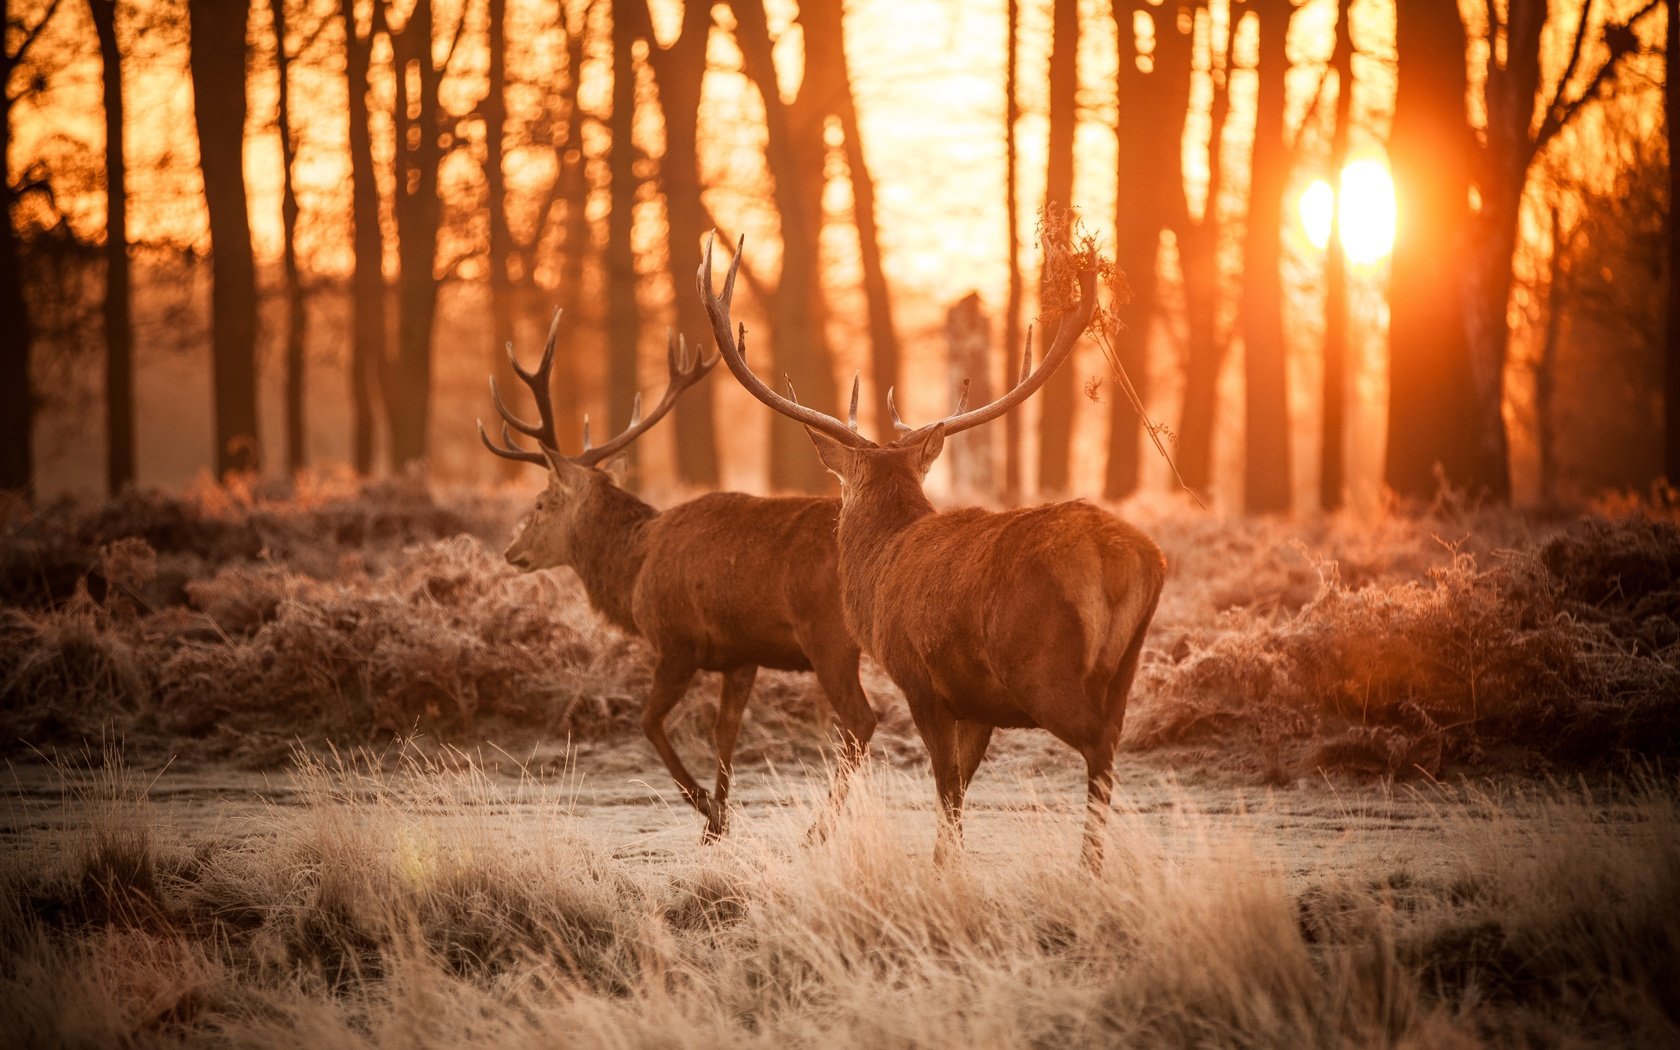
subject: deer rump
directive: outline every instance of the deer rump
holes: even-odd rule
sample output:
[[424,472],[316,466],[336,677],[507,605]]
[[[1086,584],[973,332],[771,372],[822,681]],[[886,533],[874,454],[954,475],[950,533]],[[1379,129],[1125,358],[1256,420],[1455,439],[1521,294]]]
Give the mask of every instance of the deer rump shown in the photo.
[[713,493],[659,513],[648,532],[646,556],[632,596],[634,621],[642,636],[659,639],[662,656],[686,656],[701,670],[724,671],[750,664],[785,671],[811,671],[813,646],[845,629],[838,599],[835,538],[839,499],[810,497],[759,497],[736,493]]
[[[1005,728],[1043,728],[1075,746],[1086,744],[1122,718],[1126,692],[1111,689],[1128,659],[1135,661],[1164,582],[1165,566],[1158,549],[1140,530],[1089,504],[1073,502],[1014,511],[957,510],[925,516],[895,535],[875,559],[866,551],[843,551],[842,558],[877,562],[861,592],[847,593],[847,616],[856,637],[898,683],[913,705],[921,697],[937,698],[953,718]],[[1079,689],[1087,702],[1069,704],[1068,689]]]

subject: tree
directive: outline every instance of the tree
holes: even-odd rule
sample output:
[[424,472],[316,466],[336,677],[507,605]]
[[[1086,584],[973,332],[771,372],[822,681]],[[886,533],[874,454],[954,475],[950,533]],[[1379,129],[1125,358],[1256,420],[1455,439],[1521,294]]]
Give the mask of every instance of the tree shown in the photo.
[[1665,363],[1664,398],[1664,465],[1669,484],[1680,485],[1680,316],[1680,233],[1680,220],[1675,217],[1676,202],[1680,202],[1680,166],[1673,161],[1680,153],[1680,79],[1676,75],[1677,56],[1680,52],[1680,1],[1665,0],[1666,24],[1665,81],[1664,87],[1669,201],[1666,223],[1666,232],[1669,289],[1664,331]]
[[626,16],[627,3],[622,0],[614,4],[611,31],[613,88],[610,124],[611,142],[609,157],[611,203],[608,220],[607,267],[608,350],[607,415],[610,434],[627,427],[638,384],[637,372],[640,319],[637,297],[638,282],[632,237],[638,182],[635,169],[636,149],[633,139],[636,94],[635,35],[631,18]]
[[287,45],[286,0],[270,0],[278,86],[276,124],[282,155],[282,256],[287,313],[284,408],[287,471],[294,475],[306,465],[306,444],[304,403],[307,314],[296,248],[296,233],[299,211],[294,179],[296,144],[290,109],[290,55]]
[[[1395,281],[1408,293],[1441,292],[1430,319],[1464,329],[1426,352],[1431,358],[1464,353],[1464,366],[1443,360],[1434,379],[1453,382],[1456,372],[1468,375],[1467,394],[1447,391],[1444,425],[1460,423],[1468,448],[1435,450],[1448,478],[1499,501],[1510,498],[1509,452],[1504,420],[1504,375],[1511,336],[1508,316],[1521,205],[1533,161],[1566,126],[1614,80],[1621,61],[1638,50],[1637,23],[1659,6],[1651,0],[1623,22],[1605,25],[1602,35],[1607,55],[1590,73],[1582,74],[1593,4],[1582,3],[1566,64],[1550,99],[1540,100],[1542,34],[1549,19],[1549,0],[1512,0],[1500,22],[1498,7],[1489,7],[1484,73],[1485,133],[1478,137],[1470,124],[1464,99],[1466,30],[1455,4],[1434,0],[1405,7],[1396,20],[1400,68],[1394,137],[1416,151],[1407,158],[1409,185],[1403,192],[1440,198],[1441,211],[1422,227],[1412,218],[1396,244]],[[1407,420],[1397,422],[1391,410],[1390,462],[1393,488],[1407,495],[1426,495],[1433,489],[1433,462],[1420,453],[1448,438],[1424,436]],[[1390,381],[1395,397],[1404,389],[1408,407],[1435,395],[1422,363],[1402,360],[1424,335],[1410,323],[1405,343],[1391,332],[1392,356],[1407,375]],[[1400,238],[1410,242],[1413,252],[1404,283],[1401,277]],[[1474,184],[1480,205],[1472,211],[1455,190]],[[1433,144],[1449,150],[1440,171],[1428,149]],[[1394,318],[1401,320],[1401,303],[1390,300]],[[1425,75],[1448,78],[1423,87]],[[1434,276],[1410,269],[1413,265],[1435,269]],[[1426,119],[1440,124],[1433,132],[1422,125]],[[1416,215],[1400,197],[1402,214]],[[1425,484],[1419,474],[1424,466],[1432,473]],[[1422,190],[1422,183],[1435,181],[1439,189]],[[1468,396],[1469,408],[1451,407]],[[1408,110],[1404,135],[1400,112]],[[1398,435],[1402,459],[1394,459]]]
[[[1208,140],[1205,149],[1207,194],[1200,217],[1192,214],[1188,193],[1192,163],[1182,155],[1177,197],[1173,203],[1172,220],[1179,256],[1186,318],[1185,386],[1178,433],[1178,468],[1184,484],[1193,492],[1205,494],[1211,481],[1213,430],[1218,378],[1230,345],[1230,333],[1223,321],[1225,295],[1219,257],[1224,224],[1220,212],[1224,183],[1224,130],[1230,112],[1229,78],[1235,20],[1229,20],[1223,38],[1207,30],[1207,63],[1212,83]],[[1161,89],[1173,91],[1175,108],[1188,111],[1195,34],[1168,33],[1157,35],[1156,68],[1171,73]]]
[[374,394],[387,352],[386,290],[383,269],[384,244],[380,220],[380,196],[373,158],[368,99],[370,63],[373,39],[380,22],[380,6],[374,4],[371,26],[364,36],[358,23],[355,0],[340,0],[340,18],[345,36],[348,137],[351,177],[353,239],[352,304],[350,371],[352,430],[352,464],[359,473],[369,474],[373,468],[375,427]]
[[809,140],[808,148],[820,161],[824,150],[824,124],[831,116],[840,126],[842,148],[852,192],[854,225],[858,236],[863,287],[871,349],[871,372],[875,417],[881,427],[890,416],[886,394],[897,384],[901,351],[893,319],[890,291],[885,275],[876,217],[874,179],[864,153],[846,49],[840,3],[802,3],[799,13],[806,46],[805,78],[794,106],[804,111],[797,123]]
[[1249,513],[1287,512],[1291,502],[1288,399],[1287,394],[1287,342],[1284,329],[1281,244],[1284,195],[1289,173],[1289,149],[1284,136],[1285,81],[1288,68],[1287,33],[1296,9],[1294,0],[1250,0],[1257,22],[1257,90],[1248,215],[1245,231],[1241,310],[1244,345],[1246,451],[1244,482],[1245,508]]
[[399,470],[425,461],[430,415],[432,344],[438,286],[434,271],[441,212],[438,183],[446,133],[438,90],[449,58],[439,65],[434,54],[434,21],[431,0],[417,0],[401,29],[390,28],[395,88],[392,113],[396,136],[394,215],[398,238],[397,315],[397,354],[382,385],[390,428],[392,465]]
[[1388,149],[1398,212],[1407,218],[1396,229],[1390,280],[1390,396],[1385,481],[1400,496],[1427,499],[1436,494],[1436,465],[1459,484],[1474,477],[1476,410],[1471,383],[1460,277],[1468,263],[1464,234],[1468,229],[1472,139],[1464,121],[1466,35],[1455,0],[1418,0],[1398,5],[1396,21],[1397,81],[1394,116]]
[[216,475],[256,470],[260,464],[257,419],[255,344],[256,338],[256,287],[243,164],[247,71],[247,3],[222,0],[189,0],[190,70],[212,255],[212,358]]
[[[1019,61],[1019,0],[1007,0],[1004,144],[1006,172],[1005,179],[1008,274],[1008,287],[1004,321],[1004,380],[1007,385],[1022,343],[1020,316],[1024,294],[1020,260],[1017,129],[1020,116],[1018,83]],[[1011,412],[1004,418],[1005,466],[1004,499],[1009,505],[1018,502],[1022,490],[1020,413]]]
[[[706,67],[706,50],[712,24],[710,5],[702,0],[686,0],[678,35],[666,46],[657,44],[646,0],[625,4],[625,13],[635,19],[635,34],[646,42],[665,133],[665,148],[659,164],[659,181],[667,218],[667,272],[673,289],[675,329],[701,339],[709,324],[699,300],[690,292],[706,221],[700,190],[698,139],[699,104]],[[720,478],[712,399],[706,387],[685,397],[673,410],[678,478],[693,485],[715,486]]]
[[[507,114],[507,0],[487,0],[487,92],[478,107],[484,123],[485,158],[483,163],[488,227],[488,281],[490,301],[490,366],[502,389],[514,389],[515,375],[504,349],[514,340],[514,309],[510,269],[515,248],[507,211],[507,184],[503,168]],[[498,468],[503,478],[511,478],[518,469],[518,461],[500,459]]]
[[1353,83],[1350,9],[1352,0],[1338,0],[1336,29],[1331,64],[1337,86],[1329,159],[1332,200],[1330,227],[1326,244],[1320,468],[1320,507],[1327,512],[1341,508],[1344,498],[1348,343],[1346,261],[1340,218],[1344,169],[1348,159]]
[[[559,106],[564,113],[554,145],[557,163],[559,198],[564,208],[560,290],[567,336],[575,332],[582,312],[585,263],[593,250],[588,204],[591,190],[584,132],[587,115],[579,99],[585,39],[594,6],[593,1],[587,5],[575,24],[569,20],[565,0],[556,0],[555,12],[566,38],[566,75],[559,85]],[[583,411],[576,366],[571,355],[560,355],[555,362],[555,374],[551,382],[557,434],[570,436],[580,433]]]
[[[814,178],[808,165],[809,151],[801,154],[788,106],[780,96],[767,20],[762,0],[731,0],[747,78],[753,83],[766,111],[766,153],[782,235],[781,274],[768,306],[772,331],[772,372],[787,375],[805,403],[829,412],[837,405],[838,395],[823,323],[823,299],[820,281],[818,233],[821,225],[821,153]],[[770,482],[774,488],[817,492],[829,488],[828,476],[818,459],[810,454],[809,441],[798,426],[777,419],[771,430]]]
[[0,313],[9,319],[0,329],[0,491],[32,492],[34,479],[32,440],[35,400],[29,366],[32,332],[12,214],[15,196],[10,165],[11,107],[16,99],[11,86],[12,74],[24,61],[60,4],[54,0],[34,25],[25,27],[16,49],[9,48],[5,39],[14,23],[9,0],[0,0]]
[[105,132],[106,221],[104,323],[106,350],[107,490],[114,494],[135,479],[133,356],[127,223],[126,167],[124,157],[124,106],[122,53],[117,39],[117,6],[115,0],[88,0],[100,48]]
[[[1051,213],[1073,206],[1074,144],[1077,116],[1079,18],[1077,0],[1053,0],[1053,34],[1049,65],[1049,125],[1045,203]],[[1068,487],[1075,401],[1076,372],[1070,365],[1048,381],[1040,393],[1041,404],[1038,488],[1045,495],[1064,493]],[[1046,340],[1053,339],[1054,332],[1042,333]]]
[[[1164,59],[1189,50],[1177,24],[1178,8],[1157,8],[1142,0],[1115,0],[1112,6],[1119,42],[1116,94],[1118,99],[1115,240],[1116,262],[1127,275],[1133,295],[1125,326],[1112,336],[1117,368],[1123,369],[1140,397],[1147,395],[1149,378],[1147,350],[1149,332],[1158,297],[1157,267],[1162,232],[1167,226],[1179,168],[1160,159],[1179,155],[1188,103],[1187,79]],[[1110,400],[1110,439],[1104,483],[1104,498],[1119,501],[1138,489],[1141,424],[1130,398],[1116,395]],[[1157,47],[1147,71],[1140,66],[1136,25],[1140,18],[1150,21]],[[1161,43],[1169,35],[1178,39]]]

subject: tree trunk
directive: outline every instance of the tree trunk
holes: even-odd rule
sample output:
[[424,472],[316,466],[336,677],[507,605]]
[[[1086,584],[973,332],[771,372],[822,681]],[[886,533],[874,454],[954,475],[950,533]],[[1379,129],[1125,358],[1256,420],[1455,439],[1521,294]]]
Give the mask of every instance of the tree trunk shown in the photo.
[[373,471],[375,418],[374,400],[387,352],[386,288],[383,270],[384,243],[380,220],[380,196],[373,162],[367,93],[373,29],[364,38],[358,29],[354,0],[340,0],[340,14],[346,38],[346,77],[353,230],[352,323],[349,376],[351,393],[352,465],[363,476]]
[[616,433],[628,425],[637,388],[639,318],[636,265],[632,239],[637,185],[633,135],[636,87],[634,52],[635,36],[631,19],[624,16],[625,2],[614,3],[611,34],[613,86],[610,126],[611,146],[609,157],[611,205],[608,222],[607,265],[607,298],[609,339],[606,437]]
[[305,351],[307,332],[307,314],[296,249],[296,230],[299,212],[294,179],[296,149],[290,114],[289,56],[286,44],[285,0],[270,0],[273,25],[278,84],[276,123],[282,152],[282,204],[283,266],[288,317],[285,352],[286,376],[284,398],[287,471],[294,475],[307,464],[304,402],[305,396]]
[[[509,270],[514,248],[507,215],[507,192],[503,164],[505,154],[506,96],[506,0],[487,0],[487,91],[479,107],[485,126],[485,156],[483,168],[486,192],[491,343],[488,364],[503,391],[517,389],[516,379],[504,348],[514,341],[514,302]],[[494,467],[503,479],[512,478],[520,469],[517,461],[497,459]]]
[[[0,329],[0,490],[33,494],[32,433],[35,403],[29,370],[31,328],[27,301],[24,297],[18,247],[11,210],[13,199],[9,151],[11,93],[8,87],[15,58],[6,41],[0,39],[0,314],[9,319]],[[9,0],[0,0],[0,26],[12,25]]]
[[1666,22],[1665,103],[1669,190],[1669,210],[1665,222],[1668,251],[1668,275],[1670,291],[1664,325],[1665,363],[1664,412],[1665,434],[1665,472],[1670,485],[1680,485],[1680,318],[1676,317],[1680,302],[1680,223],[1675,214],[1680,198],[1680,167],[1672,159],[1680,155],[1680,79],[1676,75],[1676,56],[1680,54],[1680,1],[1665,0]]
[[[673,314],[675,330],[692,339],[705,339],[710,324],[692,287],[705,225],[698,166],[698,108],[706,65],[706,50],[712,23],[710,5],[699,0],[686,0],[679,34],[668,47],[658,46],[645,0],[639,0],[624,7],[636,19],[635,32],[646,41],[665,130],[665,150],[658,169],[667,215],[667,271],[673,290]],[[711,386],[688,393],[673,409],[677,474],[683,483],[714,488],[720,480]]]
[[[1049,123],[1045,201],[1046,207],[1066,209],[1071,223],[1073,202],[1075,129],[1077,125],[1078,53],[1079,25],[1077,0],[1053,0],[1053,36],[1049,64]],[[1068,491],[1077,373],[1071,362],[1046,382],[1039,395],[1040,406],[1038,491],[1043,495],[1054,496]],[[1054,334],[1048,329],[1041,334],[1047,347]],[[1045,288],[1041,282],[1041,299]]]
[[391,428],[392,464],[398,471],[423,462],[426,456],[432,362],[431,347],[438,288],[434,270],[440,210],[438,171],[441,160],[439,137],[442,132],[438,92],[441,73],[433,59],[433,18],[431,0],[417,0],[402,31],[392,33],[395,91],[393,114],[397,140],[395,217],[399,243],[397,357],[384,391]]
[[1482,203],[1473,221],[1474,243],[1465,294],[1467,334],[1476,418],[1474,472],[1466,479],[1499,502],[1510,498],[1508,439],[1503,418],[1504,372],[1510,333],[1507,317],[1520,208],[1529,164],[1530,132],[1540,78],[1540,45],[1548,13],[1548,0],[1514,0],[1508,6],[1504,29],[1504,54],[1491,46],[1486,61],[1487,142],[1478,155],[1480,165],[1475,179]]
[[898,384],[901,349],[894,325],[890,289],[885,275],[876,216],[874,180],[864,153],[846,49],[841,4],[802,4],[798,18],[805,28],[807,78],[800,91],[802,100],[810,92],[819,109],[835,117],[840,125],[845,160],[852,191],[871,350],[870,364],[876,425],[884,433],[890,416],[886,401],[887,392]]
[[[972,292],[946,311],[945,329],[948,363],[948,387],[951,405],[956,404],[964,384],[968,383],[968,404],[988,404],[994,397],[990,374],[990,325],[979,295]],[[960,499],[971,500],[984,497],[994,492],[995,431],[988,427],[981,427],[948,439],[945,455],[951,474],[953,491]]]
[[134,482],[136,469],[133,379],[133,343],[130,301],[131,288],[126,215],[126,170],[124,152],[124,100],[121,52],[116,35],[116,0],[88,0],[100,46],[105,124],[106,221],[104,328],[106,347],[107,492],[114,494]]
[[[1005,389],[1014,382],[1019,357],[1024,350],[1020,318],[1024,293],[1020,261],[1017,126],[1020,116],[1018,89],[1019,51],[1019,0],[1007,0],[1007,48],[1005,82],[1005,128],[1007,253],[1009,273],[1004,321],[1003,380]],[[1021,464],[1022,426],[1020,412],[1010,412],[1004,418],[1005,467],[1003,497],[1006,504],[1015,505],[1020,501],[1023,485]]]
[[[561,91],[565,115],[563,136],[555,145],[565,215],[560,270],[560,300],[563,311],[562,334],[568,345],[576,336],[582,317],[585,262],[593,251],[592,230],[587,211],[591,188],[584,137],[585,113],[578,99],[588,15],[576,27],[569,25],[564,0],[556,0],[556,15],[566,31],[567,74]],[[550,388],[557,435],[565,451],[581,434],[583,411],[579,371],[574,354],[557,354]]]
[[256,392],[256,289],[243,163],[247,61],[246,36],[249,9],[245,3],[220,0],[188,0],[190,40],[189,62],[212,254],[212,360],[215,431],[215,468],[218,479],[234,472],[256,471],[260,466]]
[[[1177,181],[1178,199],[1174,205],[1176,234],[1185,296],[1187,339],[1185,387],[1178,433],[1179,474],[1185,487],[1206,496],[1211,482],[1213,431],[1218,379],[1230,342],[1220,323],[1223,296],[1219,254],[1221,231],[1219,202],[1223,189],[1223,135],[1230,108],[1228,80],[1234,28],[1233,20],[1223,42],[1223,51],[1216,53],[1211,30],[1208,34],[1209,67],[1215,75],[1210,110],[1210,134],[1206,149],[1207,193],[1202,217],[1192,220],[1185,187],[1192,172],[1182,167]],[[1172,80],[1187,100],[1193,69],[1193,38],[1169,32],[1157,37],[1156,69],[1171,72]]]
[[1332,193],[1331,224],[1326,244],[1322,395],[1322,414],[1319,492],[1320,506],[1326,513],[1340,509],[1344,504],[1348,341],[1348,320],[1345,251],[1340,217],[1343,189],[1343,172],[1348,160],[1353,82],[1350,11],[1352,0],[1338,0],[1336,35],[1331,62],[1332,71],[1336,74],[1337,92],[1329,158]]
[[1554,507],[1556,500],[1556,444],[1553,423],[1553,407],[1556,385],[1557,363],[1561,350],[1564,307],[1568,298],[1568,282],[1567,247],[1564,243],[1558,207],[1554,203],[1549,210],[1550,253],[1547,284],[1546,317],[1539,354],[1535,367],[1535,425],[1539,480],[1539,500],[1543,508]]
[[[1177,165],[1160,164],[1160,158],[1180,154],[1188,101],[1188,79],[1168,68],[1165,60],[1188,48],[1179,31],[1174,10],[1160,12],[1142,0],[1114,0],[1113,9],[1119,38],[1117,152],[1116,262],[1126,274],[1133,294],[1125,326],[1112,336],[1117,366],[1123,369],[1141,400],[1149,391],[1148,338],[1157,303],[1159,244],[1171,206],[1174,180],[1180,178]],[[1110,437],[1104,485],[1105,498],[1117,501],[1133,494],[1139,486],[1142,423],[1133,404],[1115,385],[1110,401]],[[1147,74],[1139,68],[1135,21],[1139,12],[1152,20],[1156,42],[1155,63]]]
[[1295,10],[1294,0],[1257,0],[1255,5],[1258,33],[1256,118],[1252,151],[1248,219],[1245,227],[1242,308],[1244,347],[1246,448],[1244,494],[1247,513],[1285,513],[1291,508],[1291,489],[1287,383],[1287,342],[1284,328],[1281,265],[1282,211],[1289,166],[1288,148],[1284,136],[1285,80],[1288,68],[1287,31]]
[[[781,229],[782,259],[780,279],[769,306],[772,335],[771,373],[788,375],[803,402],[831,414],[838,411],[837,387],[823,324],[818,245],[821,222],[821,156],[819,152],[817,177],[812,180],[803,161],[788,110],[779,93],[768,27],[762,0],[732,0],[745,69],[764,103],[767,127],[766,152]],[[770,481],[773,488],[808,492],[829,491],[832,486],[801,427],[778,417],[771,429]]]
[[1457,484],[1474,477],[1478,423],[1470,369],[1461,276],[1469,262],[1463,238],[1470,222],[1468,203],[1472,143],[1464,121],[1466,39],[1455,0],[1418,0],[1398,6],[1396,38],[1398,73],[1394,118],[1389,147],[1398,213],[1405,217],[1396,232],[1390,282],[1390,396],[1385,481],[1400,496],[1429,500],[1437,493],[1436,466]]

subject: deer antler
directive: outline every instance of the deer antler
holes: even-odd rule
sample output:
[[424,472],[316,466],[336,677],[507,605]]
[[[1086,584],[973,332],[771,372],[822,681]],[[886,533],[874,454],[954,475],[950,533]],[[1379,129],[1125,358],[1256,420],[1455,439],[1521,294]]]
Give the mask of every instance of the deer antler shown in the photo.
[[[731,333],[730,305],[744,240],[739,241],[726,278],[721,298],[712,291],[712,254],[713,236],[709,235],[697,282],[722,357],[739,382],[760,401],[781,414],[820,431],[853,448],[872,444],[857,433],[858,380],[854,377],[849,424],[798,403],[789,383],[789,397],[778,395],[752,372],[744,360],[745,325]],[[963,383],[954,413],[940,421],[949,435],[986,423],[1010,411],[1040,388],[1070,355],[1079,337],[1085,332],[1096,309],[1097,267],[1089,262],[1079,269],[1080,300],[1062,318],[1054,343],[1037,369],[1032,369],[1032,333],[1029,329],[1020,372],[1015,384],[1005,395],[990,403],[965,413],[968,383]],[[899,445],[928,427],[912,428],[899,417],[892,390],[888,390],[887,401]],[[1052,257],[1072,258],[1065,249],[1055,249]]]
[[590,447],[586,420],[584,452],[568,458],[573,462],[585,466],[593,466],[613,456],[629,445],[670,411],[682,393],[705,377],[721,358],[716,353],[707,360],[698,350],[690,351],[684,338],[669,329],[667,335],[668,383],[661,400],[646,417],[642,416],[640,392],[635,396],[630,423],[622,432],[599,446]]
[[540,465],[547,464],[543,452],[523,449],[515,442],[509,428],[536,439],[549,449],[557,449],[558,445],[553,414],[550,378],[562,311],[555,309],[542,357],[536,369],[529,372],[520,366],[511,341],[506,349],[513,372],[531,390],[539,415],[539,424],[534,425],[524,422],[509,410],[502,399],[494,375],[489,381],[494,404],[503,420],[501,431],[505,447],[494,444],[485,430],[482,420],[477,421],[481,440],[489,451],[503,458]]
[[[534,372],[521,368],[510,342],[507,352],[515,374],[530,388],[540,418],[535,426],[519,418],[505,405],[493,375],[489,382],[494,403],[502,419],[502,447],[495,444],[488,435],[481,420],[477,423],[481,440],[490,451],[504,458],[543,465],[547,462],[544,452],[527,450],[517,445],[509,429],[536,439],[551,453],[559,456],[551,396],[550,377],[562,311],[555,310],[542,358]],[[690,353],[685,339],[668,331],[668,385],[660,401],[648,416],[642,416],[640,393],[635,396],[631,421],[624,431],[598,447],[591,447],[587,417],[584,422],[583,451],[577,455],[561,457],[581,466],[592,467],[618,453],[667,414],[684,391],[702,380],[719,361],[717,354],[707,359],[697,352]]]
[[732,333],[730,311],[736,277],[740,266],[744,235],[739,241],[727,273],[721,298],[713,291],[713,251],[715,232],[708,234],[703,262],[697,275],[698,290],[712,324],[715,342],[725,363],[744,388],[761,402],[781,414],[825,433],[851,447],[862,447],[871,444],[856,431],[856,410],[859,394],[859,380],[855,376],[851,398],[850,425],[824,413],[799,404],[789,383],[789,398],[778,395],[751,371],[744,360],[745,326],[739,324]]

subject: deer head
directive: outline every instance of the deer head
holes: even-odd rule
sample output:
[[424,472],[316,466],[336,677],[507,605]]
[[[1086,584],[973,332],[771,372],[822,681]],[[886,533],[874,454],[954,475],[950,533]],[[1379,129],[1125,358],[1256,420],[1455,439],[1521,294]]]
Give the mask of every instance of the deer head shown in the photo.
[[[1095,311],[1098,270],[1094,262],[1080,260],[1076,267],[1080,298],[1062,315],[1054,343],[1035,370],[1030,327],[1016,383],[1005,395],[979,408],[966,411],[967,383],[962,386],[954,412],[940,421],[912,428],[900,418],[890,389],[887,399],[896,438],[879,445],[858,433],[859,379],[854,379],[847,422],[800,404],[790,382],[787,397],[780,396],[753,373],[745,360],[745,326],[732,327],[730,308],[744,240],[738,243],[720,296],[713,291],[712,237],[708,237],[705,255],[697,281],[721,357],[742,386],[774,411],[803,424],[825,466],[840,479],[843,507],[864,501],[872,505],[895,505],[913,494],[925,506],[919,487],[941,451],[946,437],[1001,417],[1035,393],[1071,354],[1073,347],[1089,325]],[[1052,270],[1065,273],[1076,268],[1073,252],[1045,243]]]
[[[478,431],[485,446],[499,457],[546,466],[549,482],[530,513],[525,517],[505,554],[507,561],[523,571],[578,564],[580,540],[586,531],[598,532],[602,512],[611,516],[615,494],[628,501],[608,467],[621,452],[668,413],[683,392],[703,379],[720,360],[715,354],[708,358],[690,350],[682,337],[668,333],[668,385],[658,405],[643,417],[640,393],[635,397],[630,424],[620,434],[599,446],[592,446],[587,415],[583,425],[583,451],[570,457],[559,452],[552,405],[550,380],[561,314],[555,310],[542,357],[536,369],[528,372],[520,365],[510,342],[506,348],[514,372],[531,391],[539,417],[535,425],[519,418],[504,403],[493,375],[489,382],[493,401],[503,421],[501,429],[502,445],[494,443],[479,420]],[[526,450],[513,438],[513,430],[538,441],[539,451]]]

